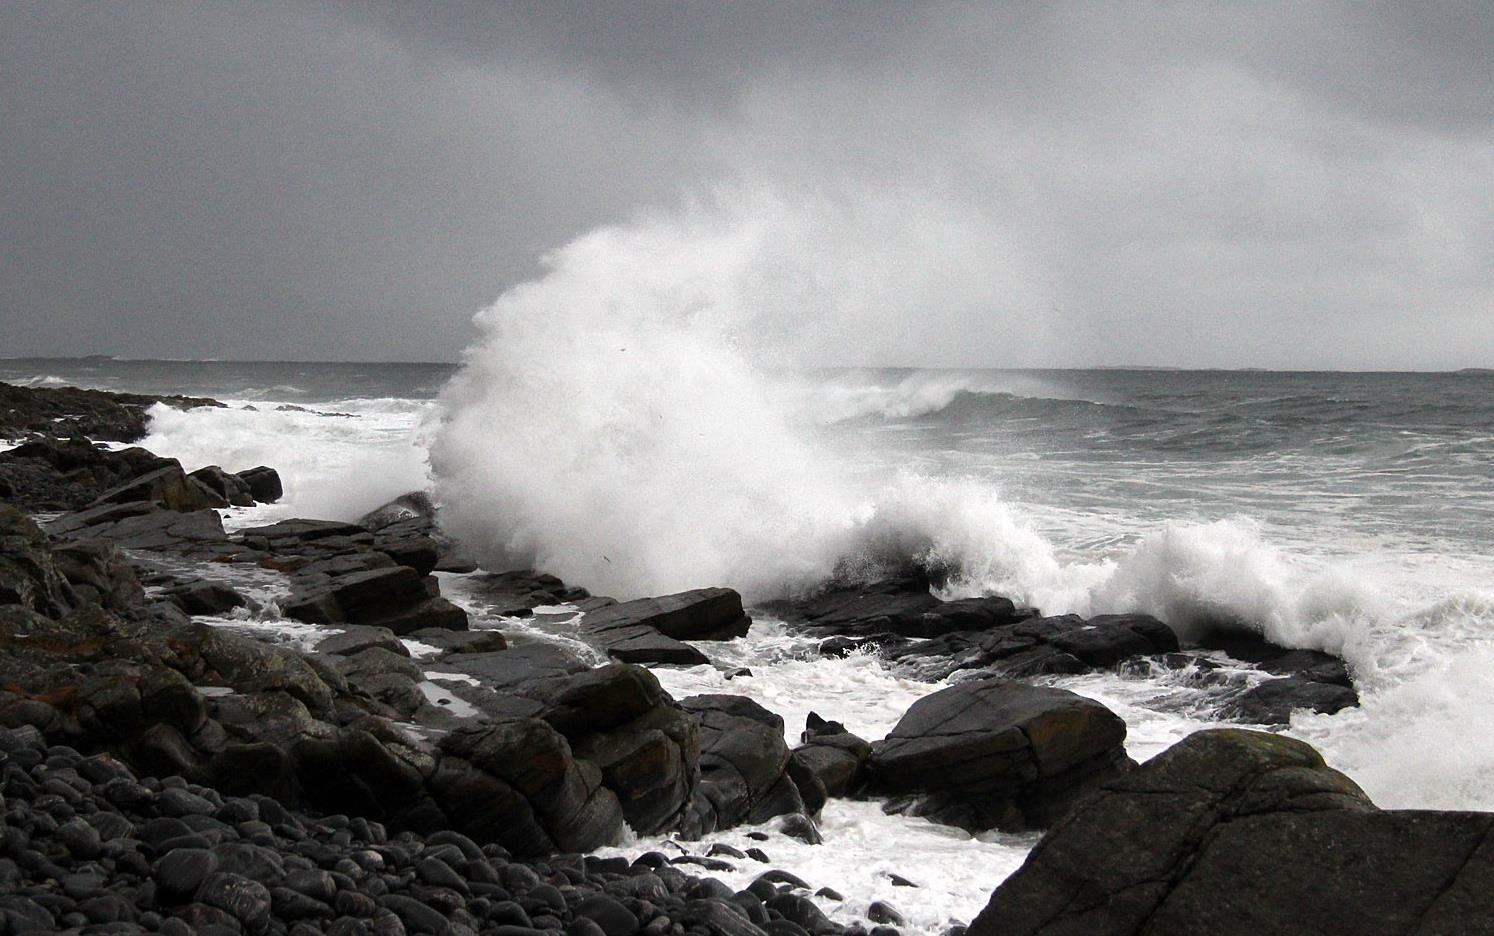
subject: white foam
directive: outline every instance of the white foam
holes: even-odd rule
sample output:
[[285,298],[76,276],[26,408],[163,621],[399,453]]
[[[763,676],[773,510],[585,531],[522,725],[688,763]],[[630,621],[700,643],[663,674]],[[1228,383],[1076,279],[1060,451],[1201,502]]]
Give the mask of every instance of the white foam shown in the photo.
[[481,715],[481,711],[469,703],[459,698],[446,689],[427,679],[418,684],[421,691],[428,702],[433,705],[439,706],[445,710],[461,718],[475,718]]
[[327,408],[357,413],[358,419],[334,418],[307,411],[279,411],[263,406],[256,410],[237,407],[178,410],[158,404],[150,409],[149,435],[141,444],[160,455],[178,458],[188,471],[214,463],[232,471],[268,464],[279,471],[286,494],[279,503],[253,508],[238,525],[249,525],[297,516],[351,520],[401,494],[429,486],[426,454],[422,436],[427,419],[434,417],[435,405],[403,400],[342,400],[327,404]]
[[[830,800],[818,822],[824,844],[809,845],[773,832],[774,822],[760,827],[742,827],[684,844],[694,853],[704,854],[710,843],[721,842],[741,850],[759,846],[772,861],[765,865],[749,859],[730,859],[735,871],[706,871],[682,864],[677,867],[717,879],[740,890],[770,867],[790,871],[815,888],[828,887],[842,894],[844,901],[809,896],[828,916],[842,923],[866,923],[866,909],[873,900],[883,900],[898,909],[908,921],[902,931],[935,936],[955,923],[968,923],[986,904],[993,889],[1020,866],[1038,836],[990,834],[978,837],[922,819],[884,815],[876,802]],[[677,852],[665,839],[646,838],[618,847],[599,850],[598,854],[634,857],[646,851]],[[762,843],[746,837],[751,831],[769,831],[771,840]],[[918,887],[894,887],[892,873],[910,880]]]

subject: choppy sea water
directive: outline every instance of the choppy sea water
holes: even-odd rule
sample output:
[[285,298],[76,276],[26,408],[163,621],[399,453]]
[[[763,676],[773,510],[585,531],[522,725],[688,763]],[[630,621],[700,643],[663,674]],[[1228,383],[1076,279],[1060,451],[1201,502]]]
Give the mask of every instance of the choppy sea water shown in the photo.
[[[733,585],[756,597],[812,579],[846,556],[912,550],[958,569],[954,592],[1003,592],[1049,611],[1150,610],[1186,634],[1222,621],[1262,630],[1273,641],[1340,652],[1352,665],[1364,705],[1333,716],[1299,715],[1288,730],[1313,743],[1384,806],[1494,809],[1494,743],[1481,728],[1494,692],[1494,375],[1126,371],[759,371],[607,377],[549,362],[529,384],[479,359],[443,396],[454,366],[118,361],[0,361],[0,380],[216,396],[228,410],[157,411],[146,446],[188,465],[277,466],[288,488],[284,503],[232,513],[234,526],[294,515],[352,518],[402,492],[434,484],[459,525],[493,560],[535,558],[570,581],[621,597],[705,585]],[[1031,846],[1031,836],[968,836],[918,820],[882,816],[872,803],[832,803],[824,818],[825,846],[804,846],[777,835],[765,847],[778,865],[846,895],[824,909],[849,920],[874,899],[891,900],[921,932],[971,917]],[[792,742],[812,709],[875,741],[917,697],[939,688],[889,672],[870,656],[828,660],[766,618],[745,641],[707,650],[755,675],[728,681],[713,667],[658,671],[676,696],[714,690],[747,694],[783,715]],[[1106,703],[1127,719],[1132,756],[1144,760],[1192,730],[1216,723],[1212,696],[1184,673],[1142,670],[1054,680]],[[534,629],[534,623],[488,618],[463,577],[448,577],[442,588],[489,626]],[[891,889],[889,870],[921,883],[917,890]],[[648,840],[620,846],[629,853],[672,845]],[[718,837],[741,847],[747,829]]]

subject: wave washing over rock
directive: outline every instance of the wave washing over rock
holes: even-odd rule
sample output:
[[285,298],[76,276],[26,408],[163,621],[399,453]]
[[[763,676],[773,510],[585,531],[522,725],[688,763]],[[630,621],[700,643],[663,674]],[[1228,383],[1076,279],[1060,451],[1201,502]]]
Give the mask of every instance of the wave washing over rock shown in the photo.
[[[1477,522],[1385,549],[1396,510],[1319,511],[1318,496],[1388,502],[1433,473],[1481,490],[1477,442],[1386,441],[1360,425],[1316,455],[1289,431],[1314,395],[1379,400],[1385,388],[1342,377],[1331,393],[1276,386],[1299,378],[1142,375],[789,371],[759,368],[716,301],[757,254],[752,242],[722,235],[688,291],[688,328],[648,335],[680,296],[678,284],[633,284],[662,295],[591,346],[595,311],[617,301],[588,286],[631,270],[626,231],[557,255],[552,277],[505,297],[485,318],[492,332],[438,402],[409,388],[440,386],[450,369],[393,375],[365,398],[347,399],[348,374],[255,373],[266,387],[297,387],[293,401],[246,393],[215,409],[154,409],[145,451],[32,441],[0,456],[0,476],[32,497],[50,539],[7,519],[3,594],[13,655],[4,705],[17,764],[41,758],[65,774],[102,751],[144,774],[180,774],[214,821],[181,816],[217,858],[215,883],[161,902],[155,866],[172,850],[128,830],[93,859],[54,842],[29,785],[7,770],[9,922],[84,926],[105,912],[135,923],[358,932],[358,926],[488,931],[502,924],[591,933],[816,933],[884,927],[933,935],[981,916],[978,927],[1087,932],[1085,904],[1042,883],[1078,852],[1099,894],[1130,861],[1095,858],[1087,835],[1136,848],[1125,812],[1164,766],[1258,791],[1242,801],[1176,788],[1219,814],[1252,816],[1246,848],[1280,834],[1319,892],[1353,903],[1355,873],[1315,844],[1331,831],[1424,874],[1386,877],[1376,898],[1421,910],[1383,925],[1452,932],[1481,912],[1477,814],[1377,814],[1372,807],[1487,808],[1491,754],[1476,730],[1487,690],[1488,602]],[[1220,869],[1230,851],[1183,837],[1175,876],[1137,872],[1151,903],[1104,920],[1117,933],[1146,918],[1170,933],[1201,912],[1197,894],[1264,900]],[[1365,793],[1297,748],[1195,734],[1233,721],[1308,738]],[[219,814],[250,794],[287,806],[294,820],[260,838]],[[1312,491],[1254,504],[1254,480],[1300,476],[1312,457]],[[555,305],[557,281],[594,306],[540,328],[524,320]],[[278,871],[224,866],[245,839],[280,856]],[[130,908],[50,883],[71,873],[124,893]],[[1465,434],[1458,393],[1434,382],[1448,437]],[[333,876],[332,892],[304,895],[279,875],[316,869]],[[542,360],[570,328],[590,358]],[[512,773],[515,752],[549,751],[541,774]],[[250,465],[277,465],[283,491],[254,486]],[[427,486],[425,447],[431,445],[436,496],[390,497]],[[624,347],[651,351],[638,365],[602,367]],[[123,669],[149,693],[110,699]],[[513,856],[585,847],[585,861]],[[1188,448],[1232,425],[1209,458]],[[667,407],[683,387],[693,409],[676,421]],[[1337,791],[1312,818],[1300,804],[1323,790]],[[72,808],[85,818],[112,811],[95,797]],[[134,806],[123,817],[139,830],[155,816]],[[341,855],[293,844],[330,837]],[[443,837],[458,829],[483,858]],[[1116,807],[1085,812],[1093,793]]]

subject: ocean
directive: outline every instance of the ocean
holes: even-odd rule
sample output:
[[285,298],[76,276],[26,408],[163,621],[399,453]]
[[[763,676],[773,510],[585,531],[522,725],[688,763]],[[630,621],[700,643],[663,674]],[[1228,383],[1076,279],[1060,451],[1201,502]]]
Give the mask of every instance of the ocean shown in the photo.
[[[1363,705],[1331,716],[1298,714],[1287,731],[1312,743],[1384,807],[1494,809],[1494,744],[1484,727],[1494,691],[1494,373],[1286,373],[1253,371],[817,369],[753,365],[746,354],[654,332],[601,336],[571,355],[547,333],[523,334],[495,324],[462,365],[187,362],[97,359],[0,361],[0,381],[213,396],[229,408],[155,412],[146,447],[187,465],[276,466],[288,492],[280,504],[230,511],[230,527],[298,516],[351,519],[407,490],[433,487],[448,523],[491,566],[532,562],[596,593],[625,598],[711,585],[736,586],[751,602],[809,586],[829,575],[914,557],[950,570],[950,594],[1000,593],[1050,612],[1150,611],[1187,637],[1220,627],[1256,629],[1278,644],[1330,650],[1350,663]],[[774,838],[775,864],[844,894],[824,909],[848,920],[887,892],[888,871],[912,877],[922,889],[898,902],[913,931],[936,933],[951,920],[968,921],[1036,840],[1031,835],[968,835],[915,819],[882,816],[876,804],[835,801],[824,812],[822,847]],[[748,637],[713,655],[754,675],[729,681],[711,666],[657,671],[676,696],[711,690],[748,694],[784,716],[791,742],[811,709],[875,741],[915,699],[940,687],[888,670],[871,655],[827,660],[764,614]],[[1054,677],[1051,682],[1106,702],[1128,721],[1130,753],[1142,761],[1195,729],[1218,723],[1218,697],[1185,669]],[[466,576],[446,575],[442,590],[483,620],[480,592]],[[625,854],[666,846],[658,840],[619,844]],[[534,631],[536,623],[506,618],[489,624]],[[740,829],[713,838],[750,845]]]

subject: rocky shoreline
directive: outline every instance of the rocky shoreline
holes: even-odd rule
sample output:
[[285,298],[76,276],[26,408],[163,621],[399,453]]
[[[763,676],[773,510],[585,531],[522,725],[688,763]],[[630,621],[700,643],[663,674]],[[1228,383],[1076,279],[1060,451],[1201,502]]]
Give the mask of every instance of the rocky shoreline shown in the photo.
[[[1483,815],[1383,813],[1304,745],[1257,731],[1200,732],[1139,768],[1125,754],[1126,723],[1099,702],[1043,684],[1042,677],[1133,666],[1210,668],[1161,622],[1144,615],[1046,616],[997,596],[943,601],[929,572],[908,567],[875,582],[839,582],[765,608],[830,656],[865,649],[896,670],[952,683],[914,704],[885,739],[861,739],[827,716],[811,715],[797,747],[786,744],[783,719],[742,695],[669,696],[648,667],[710,663],[712,642],[742,638],[753,623],[734,590],[714,588],[619,603],[529,569],[478,576],[483,600],[507,615],[552,618],[575,631],[576,648],[471,625],[467,611],[442,595],[436,571],[472,572],[474,565],[441,531],[429,499],[414,493],[351,524],[303,518],[226,532],[219,510],[278,499],[282,485],[272,468],[186,467],[138,448],[101,449],[99,426],[117,426],[123,442],[143,404],[136,397],[3,386],[9,425],[34,435],[0,457],[0,716],[5,798],[0,883],[4,932],[566,933],[570,936],[709,933],[719,936],[819,936],[859,930],[892,936],[901,916],[884,902],[850,927],[827,919],[804,882],[773,867],[765,850],[645,855],[634,862],[583,856],[631,831],[692,841],[717,830],[776,821],[781,834],[816,843],[816,818],[829,797],[874,797],[887,809],[967,829],[1050,830],[1021,871],[999,889],[972,929],[987,932],[1289,932],[1290,903],[1231,915],[1218,909],[1303,885],[1351,903],[1363,868],[1339,858],[1345,846],[1403,839],[1373,901],[1361,900],[1358,932],[1467,932],[1488,908]],[[1284,724],[1295,707],[1330,712],[1358,703],[1344,663],[1320,652],[1277,648],[1243,632],[1222,630],[1208,642],[1272,677],[1233,692],[1228,712],[1246,723]],[[274,579],[279,616],[307,625],[314,638],[294,648],[194,619],[256,604],[235,582],[245,574]],[[1296,873],[1225,857],[1246,819],[1290,843]],[[695,873],[760,863],[764,873],[742,892]],[[1240,846],[1269,855],[1265,830]]]

